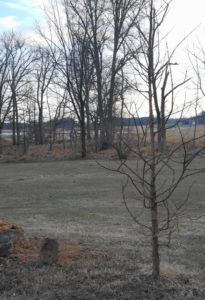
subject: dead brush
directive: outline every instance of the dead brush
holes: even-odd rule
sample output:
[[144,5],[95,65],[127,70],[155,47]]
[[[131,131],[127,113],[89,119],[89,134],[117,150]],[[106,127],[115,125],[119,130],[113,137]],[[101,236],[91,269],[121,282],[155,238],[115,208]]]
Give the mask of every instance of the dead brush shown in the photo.
[[23,251],[29,247],[29,241],[23,236],[21,236],[17,238],[12,244],[12,251],[13,253],[17,253]]
[[116,151],[119,159],[121,160],[126,159],[128,158],[131,151],[132,146],[134,141],[131,139],[129,135],[120,135],[118,136],[117,136],[116,140],[113,145],[113,147]]
[[180,285],[186,285],[191,283],[185,274],[184,276],[185,272],[181,266],[174,265],[174,266],[167,263],[161,263],[161,264],[160,268],[162,277],[163,277],[170,281]]

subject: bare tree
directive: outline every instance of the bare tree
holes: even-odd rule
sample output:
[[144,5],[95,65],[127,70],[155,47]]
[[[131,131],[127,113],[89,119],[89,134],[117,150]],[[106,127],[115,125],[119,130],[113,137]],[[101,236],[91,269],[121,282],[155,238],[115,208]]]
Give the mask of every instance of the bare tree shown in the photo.
[[[53,145],[56,141],[56,132],[58,123],[61,122],[63,123],[63,119],[64,119],[66,113],[67,99],[66,91],[65,90],[63,95],[57,91],[49,90],[46,95],[47,101],[47,106],[49,117],[49,136],[50,152],[52,149]],[[63,125],[63,127],[63,142],[65,146],[64,127]],[[51,97],[52,101],[48,101]],[[52,102],[54,102],[53,100],[55,99],[55,103]]]
[[[204,134],[194,137],[184,138],[183,129],[178,126],[173,130],[175,135],[180,135],[176,143],[172,143],[170,149],[163,153],[160,153],[156,150],[157,146],[157,141],[155,141],[153,107],[153,98],[150,107],[150,116],[148,128],[149,140],[149,146],[146,151],[142,145],[135,149],[128,144],[124,138],[121,142],[128,149],[131,156],[131,162],[128,158],[121,157],[118,168],[111,170],[126,176],[127,178],[123,187],[123,198],[125,206],[130,215],[137,225],[149,231],[151,235],[152,249],[153,278],[158,279],[160,275],[160,254],[159,250],[161,237],[166,231],[168,240],[167,244],[169,247],[171,237],[177,227],[177,221],[189,197],[190,188],[182,200],[177,197],[176,191],[179,185],[188,177],[205,171],[205,169],[191,167],[192,161],[202,152],[204,148],[200,141],[204,139]],[[133,202],[130,203],[130,193],[137,204],[136,212],[133,206]],[[189,151],[194,141],[197,145],[194,152]],[[150,213],[150,219],[147,214],[148,210]],[[135,158],[135,164],[133,161]]]
[[11,102],[9,90],[9,60],[11,53],[9,49],[5,47],[5,35],[1,35],[0,46],[0,133],[1,133],[5,121],[11,108]]
[[38,143],[43,145],[44,141],[44,132],[43,128],[44,116],[44,104],[45,100],[44,98],[46,93],[53,78],[56,66],[52,58],[52,56],[48,48],[40,46],[35,49],[35,62],[33,72],[34,80],[34,84],[36,84],[35,95],[35,101],[37,106],[38,112]]
[[9,83],[11,96],[12,108],[12,116],[13,138],[13,144],[20,144],[20,138],[19,117],[19,104],[23,99],[26,92],[27,94],[26,87],[28,86],[29,76],[31,69],[31,64],[33,60],[30,50],[25,41],[22,37],[18,36],[12,32],[5,34],[4,39],[4,45],[6,50],[10,53],[9,58]]
[[[128,40],[132,39],[132,35],[137,34],[136,30],[134,32],[135,27],[134,25],[139,22],[141,12],[144,5],[146,1],[132,0],[111,0],[110,11],[111,9],[110,15],[113,22],[111,20],[111,26],[114,28],[111,31],[113,36],[110,39],[110,45],[108,46],[112,48],[111,68],[110,69],[109,87],[107,105],[107,124],[106,128],[107,132],[107,138],[108,146],[112,146],[113,142],[113,109],[115,102],[115,95],[117,88],[117,81],[118,75],[130,60],[132,57],[132,53],[127,46]],[[122,89],[121,92],[122,95]]]
[[80,36],[78,31],[77,35],[74,33],[72,37],[72,49],[70,58],[69,71],[69,81],[67,86],[69,95],[80,124],[81,132],[82,157],[86,157],[86,112],[88,112],[89,105],[89,101],[90,89],[92,85],[93,81],[93,66],[91,62],[90,55],[90,51],[86,33],[83,34],[83,36]]
[[75,14],[78,19],[80,26],[86,34],[89,41],[90,47],[95,68],[96,81],[97,99],[97,118],[96,123],[99,123],[100,135],[100,148],[102,148],[105,143],[106,138],[105,119],[105,108],[104,110],[105,101],[103,91],[103,53],[105,45],[107,38],[107,31],[108,27],[105,19],[106,1],[95,1],[87,0],[80,2],[64,0],[64,5],[67,10],[67,16],[71,7]]
[[[10,112],[11,108],[11,101],[9,89],[9,58],[11,53],[9,49],[5,47],[5,37],[3,34],[0,39],[0,134],[2,133],[2,130],[7,117]],[[0,152],[2,152],[2,137],[0,136]]]
[[[44,35],[41,29],[40,32],[43,37],[53,53],[53,59],[56,63],[57,71],[60,75],[56,78],[55,83],[64,90],[67,91],[68,100],[72,105],[79,122],[81,131],[81,155],[84,159],[86,155],[86,115],[89,110],[89,99],[90,91],[93,80],[93,68],[88,37],[86,31],[78,23],[78,16],[74,16],[74,21],[71,23],[72,11],[70,11],[71,6],[65,0],[63,3],[63,7],[59,7],[59,4],[55,1],[51,1],[51,10],[46,13],[48,22],[50,25],[50,36]],[[66,24],[66,28],[61,22],[62,17]],[[63,13],[61,9],[61,8],[63,8]]]
[[[149,0],[146,5],[143,22],[147,21],[147,25],[144,29],[138,27],[141,38],[141,46],[140,51],[133,54],[136,61],[135,69],[138,75],[144,82],[143,88],[138,86],[138,93],[146,99],[144,103],[147,107],[149,114],[149,123],[146,131],[141,131],[142,139],[148,134],[148,142],[146,152],[142,144],[136,143],[137,147],[133,148],[124,140],[124,144],[130,149],[130,153],[136,158],[136,164],[130,162],[126,159],[121,159],[120,163],[117,169],[113,170],[126,176],[127,180],[123,188],[123,193],[124,203],[130,215],[137,224],[150,231],[151,235],[152,249],[153,278],[158,279],[160,275],[160,268],[159,239],[164,231],[168,231],[168,241],[175,228],[175,222],[188,198],[189,190],[184,199],[177,199],[174,194],[178,186],[182,182],[188,177],[205,170],[199,169],[191,168],[191,163],[203,149],[199,142],[205,135],[190,137],[185,139],[182,128],[176,123],[172,129],[174,134],[179,137],[176,143],[173,142],[165,151],[161,148],[161,140],[164,136],[162,131],[166,130],[165,126],[169,117],[175,112],[173,111],[175,96],[175,90],[187,82],[186,78],[178,84],[174,86],[173,79],[173,74],[171,68],[171,54],[165,62],[160,65],[160,56],[155,57],[155,51],[167,53],[166,43],[164,50],[160,44],[155,42],[156,31],[162,23],[166,15],[169,5],[166,1],[162,1],[162,5],[156,10],[154,0]],[[129,204],[129,200],[125,195],[131,191],[134,198],[137,202],[137,213]],[[188,152],[191,144],[192,146],[194,139],[197,144],[197,150],[193,153]],[[167,82],[169,75],[172,81],[168,86],[168,90],[166,93]],[[169,113],[165,119],[166,105],[169,105]],[[184,105],[181,106],[180,114],[184,113]],[[146,211],[149,211],[150,215],[148,220]],[[156,123],[155,112],[157,116],[157,121]],[[154,127],[157,122],[157,128]],[[160,98],[158,94],[160,90]]]
[[157,129],[155,133],[158,139],[158,145],[157,150],[162,153],[165,149],[166,141],[166,129],[169,119],[173,112],[174,108],[174,96],[177,89],[186,84],[190,80],[188,79],[186,73],[184,79],[179,82],[174,82],[172,67],[178,65],[178,63],[173,61],[175,52],[183,40],[179,42],[175,48],[170,53],[166,42],[161,33],[163,24],[168,12],[171,1],[161,1],[157,8],[155,5],[156,1],[148,1],[144,12],[143,21],[137,25],[139,33],[140,45],[141,45],[140,50],[135,49],[135,44],[133,44],[133,56],[135,60],[134,68],[138,76],[139,81],[136,88],[147,101],[151,104],[150,97],[151,94],[153,101],[153,113],[156,114],[156,121]]
[[[116,102],[117,80],[118,76],[127,63],[131,58],[131,53],[126,44],[134,33],[134,26],[138,21],[140,13],[145,1],[135,0],[129,0],[97,1],[85,0],[87,1],[78,2],[70,1],[71,6],[76,14],[79,18],[81,26],[87,34],[89,41],[95,68],[97,93],[98,99],[98,114],[100,126],[100,131],[101,137],[100,148],[109,147],[113,145],[114,131],[114,117],[113,119],[114,106]],[[68,1],[66,1],[69,8]]]

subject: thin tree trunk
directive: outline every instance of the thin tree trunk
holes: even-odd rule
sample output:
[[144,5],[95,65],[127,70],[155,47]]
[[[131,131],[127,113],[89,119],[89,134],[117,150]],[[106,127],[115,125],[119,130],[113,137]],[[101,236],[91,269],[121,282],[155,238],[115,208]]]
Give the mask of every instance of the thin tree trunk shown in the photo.
[[151,212],[152,234],[152,257],[153,271],[153,275],[154,279],[158,279],[160,275],[160,268],[159,247],[159,236],[158,215],[158,208],[156,196],[156,172],[155,168],[156,162],[155,148],[154,133],[154,122],[152,104],[152,97],[150,94],[150,132],[151,148],[151,152],[152,158],[150,167],[151,169],[151,176],[150,180],[151,184],[150,189],[150,200]]
[[148,76],[149,88],[149,125],[150,133],[151,153],[151,157],[150,168],[151,172],[150,177],[151,175],[150,181],[151,185],[150,186],[150,201],[151,213],[152,235],[152,254],[153,274],[153,278],[158,279],[160,275],[160,270],[159,247],[159,237],[158,214],[158,209],[156,195],[156,171],[155,169],[156,165],[156,161],[155,138],[154,125],[153,102],[153,96],[152,89],[154,77],[153,76],[153,64],[154,58],[153,54],[152,35],[151,37],[152,29],[152,15],[153,11],[151,6],[150,21],[150,25],[149,48],[149,72]]
[[20,131],[19,120],[18,111],[17,102],[16,105],[16,127],[17,141],[17,145],[20,145]]
[[107,130],[107,139],[108,147],[111,147],[113,143],[114,134],[113,118],[113,111],[114,97],[115,85],[116,71],[116,67],[117,49],[118,40],[115,36],[115,40],[114,42],[115,44],[113,52],[112,66],[111,71],[111,76],[110,87],[108,103],[108,111]]
[[100,149],[104,148],[106,145],[105,127],[104,120],[103,100],[102,93],[102,74],[101,70],[99,54],[97,37],[96,34],[95,29],[94,31],[94,60],[96,71],[97,85],[98,103],[98,113],[100,125]]
[[162,153],[165,151],[166,141],[166,128],[165,128],[161,126],[159,127],[161,128],[157,127],[159,128],[158,131],[158,136],[157,134],[158,140],[158,150],[161,154]]
[[44,142],[43,126],[43,110],[41,107],[39,110],[39,144],[43,144]]
[[97,152],[99,147],[98,143],[99,139],[99,133],[98,135],[99,128],[98,127],[97,120],[94,120],[93,125],[94,129],[94,133],[95,145],[95,152]]
[[[158,206],[156,200],[155,184],[152,185],[154,186],[150,187],[153,189],[152,193],[153,193],[151,201],[151,211],[152,229],[152,255],[153,273],[153,277],[154,279],[158,279],[160,275],[160,267],[159,248],[159,237],[158,218]],[[151,175],[154,176],[154,174]]]
[[14,99],[13,102],[13,112],[12,127],[12,135],[13,145],[16,145],[16,115],[15,110]]
[[85,158],[87,153],[86,152],[86,133],[85,118],[84,111],[84,107],[82,104],[81,109],[81,124],[80,122],[81,128],[81,154],[82,158]]
[[3,142],[2,135],[3,123],[0,127],[0,154],[4,153],[3,152]]
[[91,128],[90,123],[90,117],[89,104],[87,100],[86,102],[86,110],[87,124],[87,140],[91,140],[91,129],[90,126]]

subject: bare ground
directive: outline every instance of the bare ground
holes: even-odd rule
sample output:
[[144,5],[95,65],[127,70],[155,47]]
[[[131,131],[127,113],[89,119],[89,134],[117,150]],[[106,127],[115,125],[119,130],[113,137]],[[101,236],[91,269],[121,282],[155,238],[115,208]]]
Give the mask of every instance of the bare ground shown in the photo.
[[[23,227],[28,237],[51,237],[60,240],[67,240],[81,246],[85,249],[79,257],[68,264],[63,265],[44,266],[37,262],[28,261],[23,262],[14,257],[7,259],[1,259],[0,264],[1,279],[0,284],[0,299],[15,299],[19,300],[40,299],[163,299],[205,299],[205,227],[204,174],[197,175],[183,183],[176,192],[174,196],[180,199],[184,197],[191,183],[195,182],[189,200],[189,204],[178,222],[177,230],[172,241],[171,249],[161,246],[161,267],[162,279],[158,282],[153,282],[151,278],[150,239],[147,233],[137,226],[129,216],[125,209],[122,199],[121,189],[124,178],[120,175],[104,169],[92,160],[31,163],[1,163],[0,182],[1,199],[0,208],[0,218],[19,224]],[[201,157],[195,161],[195,167],[205,167],[205,158]],[[107,166],[116,167],[118,161],[100,161]],[[88,254],[94,249],[100,249],[95,256]],[[137,211],[137,207],[131,200],[131,206]]]

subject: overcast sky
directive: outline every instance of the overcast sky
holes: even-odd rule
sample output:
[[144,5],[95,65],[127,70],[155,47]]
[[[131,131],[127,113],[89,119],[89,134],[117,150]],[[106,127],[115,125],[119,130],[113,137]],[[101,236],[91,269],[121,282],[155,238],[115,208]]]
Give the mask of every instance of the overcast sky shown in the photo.
[[[34,21],[39,19],[40,21],[43,18],[41,13],[40,6],[43,2],[47,2],[49,0],[0,0],[0,32],[7,30],[13,29],[17,31],[31,32]],[[202,28],[205,28],[205,0],[173,0],[170,8],[170,12],[167,21],[167,27],[173,30],[171,37],[172,41],[180,39],[183,35],[190,31],[198,25],[201,24],[198,34],[201,36]]]
[[172,4],[171,4],[169,13],[167,19],[167,29],[173,29],[173,32],[171,34],[171,38],[174,45],[181,39],[196,28],[198,25],[198,27],[190,37],[188,42],[194,42],[197,37],[202,39],[205,34],[205,0],[173,0]]
[[[0,30],[3,31],[8,29],[25,30],[31,30],[32,25],[35,19],[42,18],[40,13],[39,6],[43,4],[43,0],[0,0]],[[186,31],[190,30],[200,23],[204,26],[205,22],[205,0],[173,0],[171,7],[169,16],[169,20],[170,26],[175,26],[180,33],[181,34]]]

